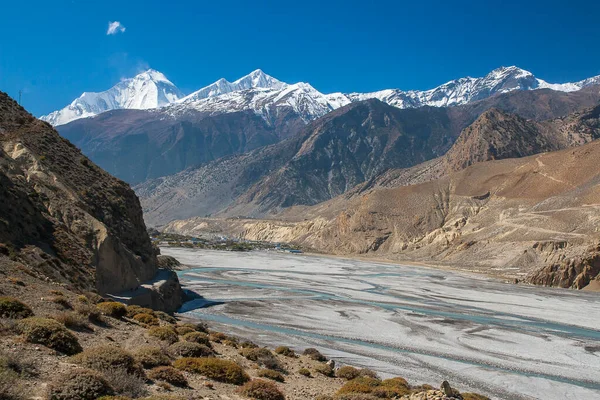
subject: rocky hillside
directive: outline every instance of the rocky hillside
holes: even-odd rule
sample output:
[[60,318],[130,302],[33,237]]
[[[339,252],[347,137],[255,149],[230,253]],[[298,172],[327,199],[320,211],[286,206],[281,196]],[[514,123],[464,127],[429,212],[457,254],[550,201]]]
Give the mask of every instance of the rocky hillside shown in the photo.
[[[3,201],[0,206],[0,238],[1,246],[0,265],[10,259],[53,281],[68,285],[79,290],[96,290],[102,294],[114,294],[137,288],[158,276],[157,252],[147,235],[138,199],[128,185],[104,172],[83,155],[76,147],[62,138],[49,124],[34,118],[5,94],[0,92],[0,187]],[[162,284],[157,285],[157,290],[142,290],[138,301],[161,308],[175,310],[182,300],[176,276],[171,273],[162,273]]]
[[[498,140],[505,142],[504,154],[474,154],[470,148],[467,156],[481,160],[527,155],[566,147],[575,141],[552,127],[567,125],[561,121],[556,124],[537,124],[547,118],[562,118],[570,112],[579,111],[596,104],[600,98],[599,86],[591,86],[579,91],[567,93],[550,90],[515,91],[458,107],[442,108],[426,108],[401,110],[373,100],[344,107],[308,125],[286,141],[235,156],[225,157],[179,173],[144,182],[135,188],[141,199],[146,221],[151,225],[161,225],[171,220],[210,215],[231,216],[263,216],[291,205],[309,205],[332,198],[362,183],[364,187],[412,182],[416,183],[440,177],[449,166],[440,159],[421,162],[445,154],[463,129],[482,117],[473,127],[473,146],[477,140],[480,151],[498,152],[488,145],[501,146]],[[517,150],[514,140],[521,135],[523,148]],[[466,156],[456,154],[456,162]],[[508,133],[510,138],[501,139]]]
[[[441,264],[542,284],[576,288],[595,287],[598,267],[596,244],[600,241],[596,231],[598,195],[597,185],[600,174],[596,160],[600,153],[599,141],[561,151],[545,152],[557,147],[575,146],[600,136],[598,113],[600,106],[590,110],[543,123],[529,121],[494,110],[487,111],[470,127],[464,130],[448,155],[412,168],[389,172],[370,184],[360,185],[343,195],[311,207],[291,207],[279,213],[271,220],[212,220],[194,219],[172,222],[165,227],[166,231],[193,234],[206,230],[221,232],[254,240],[297,243],[310,248],[330,253],[363,255]],[[523,158],[514,158],[538,152],[545,153]],[[507,157],[504,161],[480,161]]]
[[103,169],[131,184],[139,183],[143,181],[177,173],[189,167],[195,167],[223,157],[247,152],[260,147],[278,142],[281,137],[289,136],[304,124],[299,121],[299,117],[292,115],[283,115],[277,121],[275,126],[270,126],[265,120],[251,112],[247,111],[212,116],[202,112],[191,112],[175,117],[161,110],[118,110],[104,113],[96,117],[77,120],[57,128],[62,136],[68,139]]

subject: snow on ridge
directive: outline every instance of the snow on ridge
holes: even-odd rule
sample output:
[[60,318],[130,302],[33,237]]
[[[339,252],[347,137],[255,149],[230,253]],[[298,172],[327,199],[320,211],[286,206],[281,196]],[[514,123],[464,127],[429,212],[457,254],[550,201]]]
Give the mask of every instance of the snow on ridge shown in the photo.
[[552,89],[557,91],[572,92],[593,84],[600,84],[600,75],[573,83],[553,84],[537,78],[530,72],[514,66],[497,68],[480,78],[465,77],[449,81],[437,87],[425,91],[390,89],[367,93],[339,93],[323,94],[307,83],[290,84],[280,81],[258,69],[232,82],[223,78],[190,94],[185,96],[159,71],[151,69],[121,82],[105,92],[86,92],[64,109],[56,111],[40,118],[54,125],[64,124],[76,119],[89,117],[114,109],[153,109],[160,108],[169,115],[174,116],[191,111],[200,111],[214,114],[250,110],[268,120],[283,108],[290,108],[306,122],[320,117],[331,111],[353,102],[376,98],[396,108],[414,108],[424,106],[446,107],[464,104],[486,98],[496,94],[520,90]]

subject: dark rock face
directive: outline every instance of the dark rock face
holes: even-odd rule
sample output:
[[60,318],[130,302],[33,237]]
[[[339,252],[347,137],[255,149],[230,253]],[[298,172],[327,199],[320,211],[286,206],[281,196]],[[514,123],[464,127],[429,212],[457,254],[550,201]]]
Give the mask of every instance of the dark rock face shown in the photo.
[[586,256],[572,258],[568,260],[543,267],[532,274],[528,277],[528,281],[532,284],[565,288],[582,289],[589,285],[594,281],[600,286],[600,251],[596,249]]
[[61,135],[71,141],[96,163],[110,173],[131,184],[136,184],[146,180],[177,173],[189,167],[195,167],[226,156],[243,153],[260,147],[278,142],[281,137],[291,135],[297,129],[299,117],[292,115],[283,116],[276,121],[277,125],[270,125],[259,116],[249,111],[217,115],[194,112],[179,116],[172,116],[159,110],[146,111],[140,110],[119,110],[101,114],[97,117],[83,119],[58,127]]
[[70,284],[83,290],[95,289],[102,294],[115,293],[135,287],[155,276],[157,272],[156,250],[152,245],[146,231],[138,199],[127,184],[111,176],[92,163],[74,146],[63,138],[48,124],[34,118],[5,94],[0,91],[0,192],[3,200],[0,206],[0,241],[14,249],[17,258],[54,280]]

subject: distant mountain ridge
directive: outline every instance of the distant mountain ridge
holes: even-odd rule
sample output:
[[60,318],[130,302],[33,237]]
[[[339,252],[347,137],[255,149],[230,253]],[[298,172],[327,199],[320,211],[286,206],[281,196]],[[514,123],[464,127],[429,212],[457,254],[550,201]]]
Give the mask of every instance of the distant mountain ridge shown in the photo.
[[552,84],[536,77],[530,72],[514,66],[497,68],[481,78],[465,77],[448,82],[427,91],[389,89],[367,93],[321,93],[308,83],[288,84],[266,74],[260,68],[233,82],[221,79],[186,96],[161,73],[152,69],[122,82],[105,92],[95,93],[85,93],[65,108],[40,118],[56,126],[68,123],[76,119],[94,116],[107,111],[118,109],[149,109],[166,107],[166,112],[174,118],[188,112],[196,111],[217,114],[251,110],[270,123],[280,117],[281,111],[291,109],[307,123],[349,103],[375,98],[398,108],[416,108],[424,106],[444,107],[467,104],[499,94],[519,90],[548,89],[565,92],[576,91],[588,86],[600,83],[600,75],[572,83]]

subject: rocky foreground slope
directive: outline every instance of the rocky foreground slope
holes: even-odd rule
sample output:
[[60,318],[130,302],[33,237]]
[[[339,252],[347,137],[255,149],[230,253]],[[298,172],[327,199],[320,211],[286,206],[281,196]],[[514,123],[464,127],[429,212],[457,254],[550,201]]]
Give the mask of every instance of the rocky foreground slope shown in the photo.
[[79,290],[94,290],[103,295],[120,293],[134,289],[139,289],[133,301],[172,311],[178,308],[181,302],[181,289],[173,272],[159,271],[157,263],[157,251],[151,243],[146,231],[138,199],[127,184],[109,175],[94,164],[69,142],[65,140],[47,123],[36,119],[5,94],[0,91],[0,217],[0,271],[11,265],[19,265],[54,282],[64,284]]

